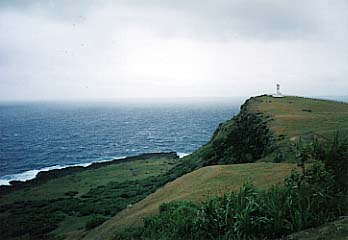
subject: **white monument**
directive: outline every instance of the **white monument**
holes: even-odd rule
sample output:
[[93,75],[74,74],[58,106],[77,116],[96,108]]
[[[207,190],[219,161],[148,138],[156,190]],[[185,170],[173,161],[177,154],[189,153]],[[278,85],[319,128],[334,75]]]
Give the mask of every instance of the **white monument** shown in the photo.
[[272,97],[274,97],[278,98],[285,97],[281,94],[280,89],[280,84],[276,84],[276,90],[277,90],[276,94],[273,94]]

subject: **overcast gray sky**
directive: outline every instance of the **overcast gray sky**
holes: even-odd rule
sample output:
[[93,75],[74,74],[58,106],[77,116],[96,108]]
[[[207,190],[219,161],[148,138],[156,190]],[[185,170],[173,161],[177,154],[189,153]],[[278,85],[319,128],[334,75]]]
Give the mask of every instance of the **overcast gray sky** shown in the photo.
[[217,97],[246,96],[274,92],[275,84],[280,83],[285,94],[310,96],[319,95],[348,95],[348,1],[344,0],[256,0],[252,1],[236,0],[145,0],[123,0],[115,1],[79,0],[70,1],[66,0],[1,0],[0,5],[0,100],[94,99],[101,98],[188,97]]

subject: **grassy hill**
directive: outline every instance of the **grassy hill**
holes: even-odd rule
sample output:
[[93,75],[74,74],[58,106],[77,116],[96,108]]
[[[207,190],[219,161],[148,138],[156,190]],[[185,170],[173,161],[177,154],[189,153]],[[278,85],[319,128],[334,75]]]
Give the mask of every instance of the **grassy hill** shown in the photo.
[[24,199],[30,201],[55,199],[62,197],[66,197],[68,192],[76,192],[75,197],[80,197],[82,196],[92,189],[96,187],[105,185],[113,181],[122,182],[128,180],[141,180],[148,177],[157,176],[166,172],[176,164],[175,159],[159,158],[152,158],[138,161],[127,162],[119,164],[110,165],[96,169],[83,171],[75,174],[71,174],[63,177],[51,180],[43,184],[40,184],[34,187],[13,192],[0,198],[0,204],[8,204],[16,201],[20,201]]
[[321,135],[325,137],[328,137],[337,130],[348,131],[348,104],[346,103],[326,100],[314,99],[299,97],[289,96],[282,98],[274,98],[267,96],[264,96],[252,99],[249,107],[249,111],[262,113],[263,115],[272,119],[268,124],[270,128],[275,135],[277,140],[281,140],[283,138],[290,139],[311,135]]
[[160,204],[174,200],[191,200],[198,203],[210,197],[237,190],[246,181],[252,182],[258,189],[264,189],[280,182],[296,167],[295,144],[299,139],[310,141],[313,136],[324,139],[329,137],[337,131],[348,131],[348,104],[338,102],[289,96],[282,98],[273,98],[269,96],[259,96],[247,100],[242,106],[239,114],[219,126],[209,142],[190,155],[182,159],[178,159],[172,156],[161,156],[141,157],[126,162],[95,165],[86,169],[78,168],[55,171],[41,174],[38,179],[25,183],[17,183],[11,188],[0,188],[0,239],[37,239],[54,236],[63,239],[98,239],[101,235],[102,239],[110,239],[116,231],[125,227],[141,224],[143,217],[157,214]]
[[209,143],[199,149],[186,159],[200,165],[209,165],[229,163],[239,163],[261,161],[284,162],[295,162],[295,154],[294,143],[300,139],[306,141],[310,141],[313,136],[323,138],[331,137],[337,131],[348,132],[348,103],[325,100],[313,99],[291,96],[287,96],[283,98],[275,98],[265,95],[248,99],[241,107],[240,113],[230,120],[220,124]]
[[348,104],[341,102],[290,96],[282,98],[274,98],[267,96],[256,98],[252,100],[255,102],[250,104],[249,111],[262,114],[268,120],[267,125],[273,134],[276,147],[273,155],[267,156],[267,160],[273,160],[280,154],[283,156],[281,160],[289,161],[293,161],[294,159],[293,143],[299,140],[300,138],[305,141],[310,141],[314,137],[325,138],[323,139],[331,138],[337,131],[348,133]]
[[[123,211],[86,235],[84,239],[94,239],[99,235],[106,239],[111,237],[116,231],[128,226],[142,224],[142,218],[157,213],[160,204],[174,200],[191,200],[199,202],[215,195],[220,195],[232,191],[238,190],[243,182],[250,181],[258,188],[266,188],[282,180],[296,165],[269,163],[270,162],[295,162],[295,154],[294,143],[300,138],[307,142],[314,137],[329,138],[337,131],[348,131],[348,103],[289,96],[282,98],[274,98],[267,95],[248,99],[241,108],[241,112],[232,119],[221,124],[213,135],[212,140],[182,161],[187,169],[200,169],[187,174],[180,178],[168,184],[132,207]],[[242,162],[258,162],[249,164],[219,165],[199,168],[203,166],[225,163],[238,163]]]
[[90,168],[84,169],[77,168],[78,172],[59,177],[55,177],[43,183],[37,183],[30,187],[13,191],[0,197],[0,233],[1,239],[14,239],[19,236],[22,239],[39,239],[44,238],[46,234],[58,236],[62,234],[67,235],[82,231],[85,229],[87,223],[99,219],[105,220],[124,208],[129,204],[137,202],[155,190],[155,186],[144,186],[146,179],[152,179],[166,172],[177,164],[178,160],[173,154],[164,154],[160,155],[145,155],[135,158],[131,158],[119,162],[103,164],[97,168]]
[[267,188],[282,181],[284,177],[289,175],[292,169],[296,169],[296,164],[280,163],[282,164],[270,163],[253,163],[248,164],[220,165],[204,167],[183,176],[165,185],[165,186],[130,208],[125,209],[114,217],[95,229],[88,233],[83,239],[97,239],[98,236],[102,239],[112,239],[113,234],[118,230],[130,226],[141,225],[143,218],[157,214],[159,211],[159,206],[163,203],[178,200],[190,200],[199,203],[211,197],[218,195],[222,195],[229,192],[239,190],[243,183],[248,182],[252,183],[257,187],[261,189]]

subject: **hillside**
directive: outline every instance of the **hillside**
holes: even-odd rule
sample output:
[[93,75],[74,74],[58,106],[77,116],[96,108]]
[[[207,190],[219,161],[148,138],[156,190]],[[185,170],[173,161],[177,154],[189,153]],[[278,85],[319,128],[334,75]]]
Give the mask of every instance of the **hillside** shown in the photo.
[[249,106],[249,111],[262,113],[265,116],[273,119],[267,124],[274,133],[275,133],[279,141],[279,136],[284,136],[281,138],[288,138],[312,135],[318,134],[327,137],[335,131],[339,130],[348,131],[348,104],[346,103],[327,100],[313,99],[300,97],[288,96],[281,98],[275,98],[267,96],[263,96],[261,97],[253,98]]
[[288,96],[283,98],[273,98],[269,96],[260,96],[248,100],[241,108],[241,112],[233,118],[220,125],[214,134],[210,142],[189,156],[183,159],[182,163],[187,170],[200,168],[168,184],[132,207],[123,211],[86,235],[85,239],[94,239],[97,235],[107,239],[111,237],[116,231],[128,226],[141,224],[143,217],[158,213],[158,208],[160,204],[174,200],[191,200],[199,202],[212,196],[238,190],[243,182],[249,180],[258,188],[266,188],[281,181],[297,165],[269,163],[258,163],[212,166],[199,168],[203,166],[225,163],[236,163],[268,161],[279,162],[295,162],[295,156],[294,143],[300,138],[307,142],[314,136],[324,138],[330,137],[337,131],[348,131],[348,104],[330,101]]
[[275,98],[264,95],[263,96],[255,97],[249,99],[241,106],[241,110],[239,114],[230,120],[220,124],[209,143],[199,149],[187,158],[188,162],[191,160],[199,165],[209,165],[229,163],[239,163],[261,161],[284,162],[295,162],[295,156],[294,143],[301,139],[305,141],[310,141],[313,136],[324,138],[331,137],[337,131],[344,132],[348,132],[348,103],[325,100],[313,99],[291,96],[287,96],[283,98]]
[[58,237],[64,239],[95,239],[100,236],[104,239],[110,239],[115,232],[125,227],[142,224],[142,218],[158,213],[160,204],[176,200],[191,200],[198,204],[211,197],[238,190],[244,182],[249,181],[258,189],[266,189],[273,185],[281,182],[296,166],[296,154],[295,143],[300,139],[308,143],[313,136],[323,139],[330,137],[337,131],[348,132],[348,104],[338,102],[289,96],[282,98],[273,98],[265,95],[248,99],[241,107],[241,112],[230,120],[220,124],[209,142],[187,157],[180,159],[173,153],[144,155],[106,163],[94,164],[87,168],[70,168],[40,173],[38,178],[24,183],[17,182],[11,187],[0,187],[0,239],[39,239],[51,237]]
[[248,182],[252,183],[257,187],[261,189],[267,188],[282,181],[284,177],[289,175],[292,169],[296,168],[296,164],[290,164],[284,163],[280,164],[270,163],[252,163],[248,164],[220,165],[204,167],[183,176],[165,185],[165,186],[130,208],[125,209],[114,217],[95,229],[88,233],[83,239],[96,239],[97,236],[103,239],[112,239],[113,234],[117,231],[125,227],[142,224],[142,218],[157,214],[159,210],[159,206],[163,203],[178,200],[191,200],[198,203],[216,195],[222,195],[231,191],[237,191],[241,187],[243,183]]
[[249,111],[253,112],[260,113],[268,119],[267,125],[273,134],[274,135],[275,151],[273,155],[269,156],[265,159],[272,160],[279,158],[278,161],[294,161],[294,158],[293,143],[299,140],[300,138],[305,141],[310,141],[314,137],[325,138],[323,139],[331,138],[337,130],[343,133],[348,133],[348,105],[347,103],[324,100],[290,96],[282,98],[274,98],[266,96],[254,99],[255,103],[250,105]]
[[[23,239],[38,239],[47,238],[46,234],[51,235],[64,235],[84,230],[89,222],[104,221],[123,209],[129,204],[137,202],[156,190],[157,186],[147,182],[166,172],[177,164],[178,158],[176,154],[170,153],[168,154],[147,154],[129,158],[119,161],[104,163],[85,168],[80,167],[68,169],[71,173],[65,175],[66,170],[59,170],[43,173],[50,178],[43,181],[34,181],[23,184],[25,188],[16,189],[4,188],[9,193],[0,195],[0,239],[15,239],[19,237]],[[63,175],[58,177],[55,175]]]

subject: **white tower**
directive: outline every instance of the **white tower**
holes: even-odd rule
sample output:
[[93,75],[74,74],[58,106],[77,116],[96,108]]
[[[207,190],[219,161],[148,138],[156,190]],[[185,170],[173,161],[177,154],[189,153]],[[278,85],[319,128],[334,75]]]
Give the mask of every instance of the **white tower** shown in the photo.
[[283,96],[280,91],[280,84],[276,84],[276,94],[272,95],[274,97],[278,97],[279,98],[283,97]]
[[276,84],[277,91],[277,95],[281,95],[280,90],[280,84]]

